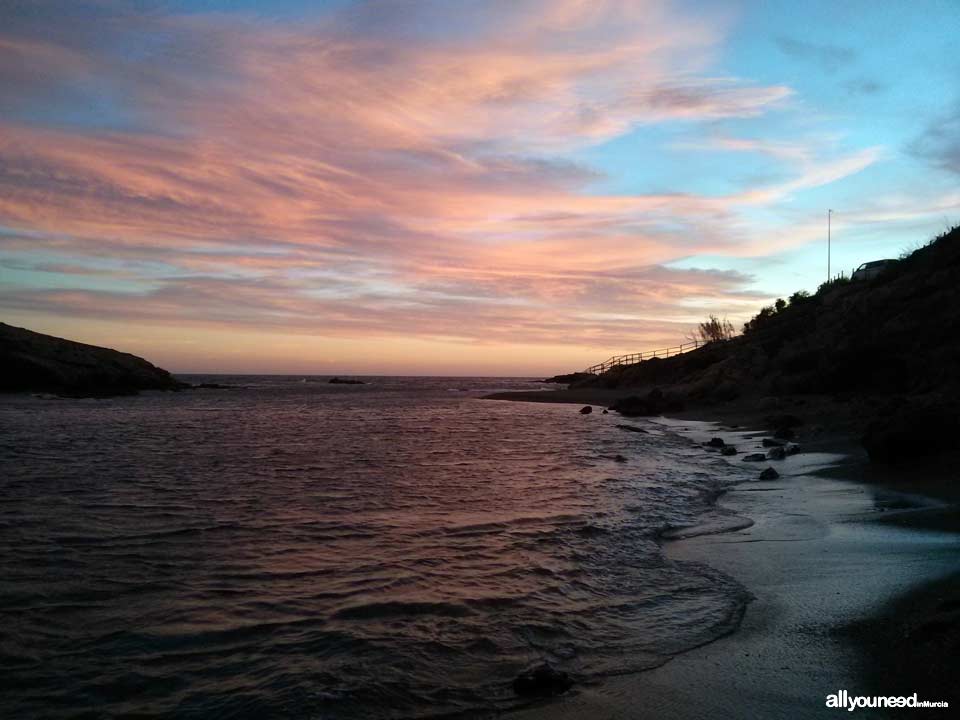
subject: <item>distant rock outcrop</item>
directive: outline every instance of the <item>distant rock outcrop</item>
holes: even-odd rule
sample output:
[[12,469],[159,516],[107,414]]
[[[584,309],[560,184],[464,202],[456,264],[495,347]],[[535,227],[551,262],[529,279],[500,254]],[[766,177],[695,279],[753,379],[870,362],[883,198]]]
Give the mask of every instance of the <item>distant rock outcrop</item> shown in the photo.
[[357,385],[363,385],[367,383],[359,380],[353,379],[345,379],[337,377],[333,377],[327,382],[330,384]]
[[573,372],[575,373],[564,374],[545,379],[539,382],[549,384],[572,384],[597,377],[591,374],[580,372]]
[[0,364],[3,368],[0,378],[0,392],[47,392],[76,397],[99,397],[134,394],[142,390],[178,390],[189,386],[178,381],[168,372],[137,356],[110,349],[71,341],[0,323]]

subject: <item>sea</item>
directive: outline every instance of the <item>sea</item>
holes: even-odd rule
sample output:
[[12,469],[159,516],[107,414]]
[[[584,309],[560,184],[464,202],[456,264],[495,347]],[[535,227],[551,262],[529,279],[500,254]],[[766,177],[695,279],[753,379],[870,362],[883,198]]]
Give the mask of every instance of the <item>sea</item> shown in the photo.
[[[236,386],[105,399],[78,399],[25,395],[0,398],[0,718],[389,718],[482,717],[523,704],[511,684],[522,670],[545,662],[573,677],[577,687],[598,686],[609,676],[643,671],[735,629],[748,598],[743,587],[710,567],[664,557],[662,532],[695,524],[725,488],[744,479],[740,470],[656,421],[580,412],[580,406],[483,400],[488,393],[546,387],[524,378],[366,377],[363,385],[329,384],[329,377],[189,376],[183,380]],[[625,431],[627,423],[648,432]]]

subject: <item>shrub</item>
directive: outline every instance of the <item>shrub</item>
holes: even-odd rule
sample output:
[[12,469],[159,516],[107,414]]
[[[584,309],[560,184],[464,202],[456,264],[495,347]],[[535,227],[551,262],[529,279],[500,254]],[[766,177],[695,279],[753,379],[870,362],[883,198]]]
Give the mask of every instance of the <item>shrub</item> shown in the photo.
[[817,294],[819,294],[850,283],[851,279],[844,274],[841,274],[823,283],[818,287]]
[[774,306],[764,306],[756,316],[746,323],[744,325],[743,332],[746,333],[750,332],[765,324],[769,319],[775,315],[777,311]]
[[696,329],[693,338],[701,342],[706,343],[723,341],[728,340],[736,335],[735,327],[725,318],[721,319],[716,316],[711,314],[706,321],[699,323]]

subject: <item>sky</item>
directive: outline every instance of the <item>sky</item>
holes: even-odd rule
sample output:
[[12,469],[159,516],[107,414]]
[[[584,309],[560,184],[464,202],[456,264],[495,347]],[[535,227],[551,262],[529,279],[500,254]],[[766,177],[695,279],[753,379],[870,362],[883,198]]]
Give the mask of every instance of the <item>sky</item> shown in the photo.
[[959,0],[870,1],[512,0],[150,1],[0,0],[0,321],[134,353],[175,372],[436,375],[539,375],[578,370],[614,355],[677,345],[711,312],[740,324],[777,297],[815,288],[827,277],[827,209],[833,209],[831,261],[834,274],[917,246],[960,220],[960,58],[954,48],[960,17]]

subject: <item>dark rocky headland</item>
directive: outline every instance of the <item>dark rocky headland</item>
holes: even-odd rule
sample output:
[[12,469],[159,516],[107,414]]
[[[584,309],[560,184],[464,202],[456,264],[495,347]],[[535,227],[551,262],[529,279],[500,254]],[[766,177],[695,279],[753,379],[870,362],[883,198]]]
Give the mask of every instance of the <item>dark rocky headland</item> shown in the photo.
[[0,365],[3,369],[0,379],[0,392],[44,392],[73,397],[103,397],[134,394],[144,390],[179,390],[189,386],[177,380],[168,372],[135,355],[101,347],[76,342],[0,323]]

